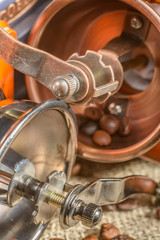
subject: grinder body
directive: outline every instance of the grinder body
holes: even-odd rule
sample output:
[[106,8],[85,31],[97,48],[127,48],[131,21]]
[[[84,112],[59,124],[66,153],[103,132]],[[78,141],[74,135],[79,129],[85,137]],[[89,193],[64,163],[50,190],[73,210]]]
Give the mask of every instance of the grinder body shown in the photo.
[[[127,91],[123,84],[118,94],[110,98],[111,103],[119,102],[123,110],[123,114],[131,119],[133,127],[131,135],[125,138],[117,136],[113,136],[112,143],[107,147],[97,147],[90,139],[79,132],[78,143],[78,156],[94,161],[107,162],[115,162],[126,161],[143,155],[158,143],[160,138],[160,112],[159,108],[160,92],[159,76],[160,72],[159,67],[159,58],[157,50],[159,45],[160,32],[159,20],[159,5],[156,3],[152,3],[140,0],[109,1],[105,0],[97,1],[86,1],[82,0],[70,1],[57,1],[51,3],[43,12],[35,24],[31,32],[28,43],[32,46],[42,49],[66,61],[74,52],[78,52],[80,55],[84,55],[87,50],[99,51],[109,45],[110,42],[124,34],[128,33],[128,42],[130,42],[130,33],[133,37],[137,37],[141,40],[142,44],[131,52],[132,57],[142,54],[146,55],[151,61],[153,65],[150,70],[145,69],[147,77],[152,70],[152,73],[148,84],[140,89],[138,83],[136,84],[137,90],[134,89],[132,82],[138,78],[143,82],[143,76],[136,75],[132,72],[125,76],[131,84]],[[53,94],[48,89],[41,85],[31,77],[26,76],[26,85],[30,99],[39,102],[49,98],[53,98]],[[160,148],[158,144],[154,149],[143,157],[146,159],[150,159],[159,161]],[[78,115],[84,116],[87,105],[73,106],[74,112]],[[142,26],[138,29],[137,25],[134,25],[134,17],[142,20]],[[116,49],[123,49],[123,44],[116,46]]]

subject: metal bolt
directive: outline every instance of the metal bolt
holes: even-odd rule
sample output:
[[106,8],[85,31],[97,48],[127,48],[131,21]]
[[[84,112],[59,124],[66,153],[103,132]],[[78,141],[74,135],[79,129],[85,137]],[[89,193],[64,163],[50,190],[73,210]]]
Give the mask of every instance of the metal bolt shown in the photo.
[[55,96],[59,98],[64,98],[68,97],[69,98],[71,97],[78,91],[79,87],[79,82],[76,76],[74,75],[66,75],[57,77],[53,80],[52,87],[52,91]]
[[139,16],[134,16],[136,17],[132,17],[131,20],[130,24],[132,28],[136,29],[137,30],[141,28],[143,24],[142,20],[141,19]]
[[[102,211],[101,207],[97,205],[92,203],[86,204],[85,201],[78,198],[81,191],[85,189],[84,186],[80,185],[73,186],[65,182],[66,178],[64,172],[57,173],[59,172],[55,171],[49,174],[47,178],[45,183],[42,182],[32,177],[27,175],[23,180],[21,180],[17,186],[17,194],[31,200],[35,202],[37,208],[33,213],[35,223],[43,222],[44,223],[51,219],[52,214],[54,214],[55,209],[45,205],[47,204],[56,208],[60,209],[60,225],[66,227],[70,227],[74,225],[79,221],[86,226],[91,227],[95,226],[100,220],[102,215]],[[57,189],[63,191],[65,184],[65,189],[68,192],[66,196],[55,192],[57,190],[52,190],[55,183]],[[65,221],[69,218],[69,220]]]
[[[86,204],[82,201],[80,200],[76,200],[74,203],[75,210],[73,216],[73,218],[81,221],[83,225],[90,227],[94,227],[101,219],[102,215],[102,208],[97,205],[92,203]],[[44,200],[47,204],[52,205],[60,209],[62,207],[65,200],[65,197],[62,195],[47,190],[47,191],[43,193],[45,198],[45,200]]]

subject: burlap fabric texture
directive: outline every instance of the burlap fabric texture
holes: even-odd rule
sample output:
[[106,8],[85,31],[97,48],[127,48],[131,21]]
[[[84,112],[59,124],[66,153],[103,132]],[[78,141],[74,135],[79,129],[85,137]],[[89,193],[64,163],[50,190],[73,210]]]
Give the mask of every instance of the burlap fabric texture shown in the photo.
[[[94,234],[99,237],[100,228],[102,223],[112,223],[119,228],[121,234],[126,234],[132,237],[137,240],[160,240],[160,220],[157,220],[155,215],[156,209],[153,205],[149,205],[150,199],[146,206],[145,201],[141,201],[140,200],[141,204],[138,208],[131,211],[122,211],[104,212],[103,217],[101,223],[97,225],[95,229],[89,229],[80,224],[80,223],[74,227],[67,230],[61,229],[58,222],[58,218],[54,218],[50,223],[41,238],[41,240],[49,240],[50,238],[57,237],[62,238],[68,240],[79,240],[89,234]],[[142,175],[147,176],[154,179],[155,181],[160,182],[160,164],[153,163],[144,161],[139,159],[134,160],[129,162],[124,163],[112,164],[102,164],[92,163],[92,177],[95,178],[99,177],[103,178],[110,177],[121,177],[131,175]],[[90,179],[86,177],[75,177],[70,179],[70,183],[74,184],[79,183],[84,183]]]

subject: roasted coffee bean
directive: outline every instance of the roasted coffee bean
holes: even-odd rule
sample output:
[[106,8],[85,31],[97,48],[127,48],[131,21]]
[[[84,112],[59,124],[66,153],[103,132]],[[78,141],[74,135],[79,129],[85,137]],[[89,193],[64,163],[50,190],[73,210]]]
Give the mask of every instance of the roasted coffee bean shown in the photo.
[[92,136],[94,133],[98,128],[98,124],[96,122],[92,121],[89,121],[85,123],[81,126],[80,131],[86,135],[88,136]]
[[118,237],[111,239],[114,240],[135,240],[133,238],[128,236],[129,235],[121,235],[117,236]]
[[101,118],[102,114],[101,110],[99,108],[95,107],[89,107],[85,109],[84,115],[88,118],[92,120],[99,120]]
[[130,180],[128,179],[126,183],[126,191],[129,193],[139,193],[154,194],[156,186],[157,186],[156,182],[153,181],[153,180],[145,178],[138,178],[138,177],[135,179],[131,178]]
[[107,114],[106,114],[102,116],[99,122],[99,124],[100,128],[106,131],[111,135],[113,135],[119,128],[119,121],[115,116]]
[[87,118],[81,115],[76,115],[77,119],[77,123],[78,127],[81,127],[87,120]]
[[94,134],[92,139],[94,143],[100,146],[108,146],[111,142],[111,136],[106,132],[102,130],[97,130]]
[[74,176],[78,175],[80,173],[81,169],[81,164],[79,163],[77,163],[73,166],[72,173],[71,175]]
[[135,199],[128,199],[124,201],[118,204],[117,203],[117,207],[119,210],[126,211],[132,210],[137,208],[138,207],[137,202],[137,200]]
[[158,208],[156,213],[157,217],[157,219],[159,219],[160,221],[160,208]]
[[119,231],[118,228],[116,228],[113,224],[107,223],[106,224],[102,224],[101,228],[100,239],[103,240],[109,240],[114,238],[118,236],[119,235]]
[[132,124],[130,118],[126,117],[124,117],[120,120],[119,133],[121,136],[128,136],[131,132],[132,128]]
[[81,240],[98,240],[98,238],[94,235],[89,235],[84,238]]

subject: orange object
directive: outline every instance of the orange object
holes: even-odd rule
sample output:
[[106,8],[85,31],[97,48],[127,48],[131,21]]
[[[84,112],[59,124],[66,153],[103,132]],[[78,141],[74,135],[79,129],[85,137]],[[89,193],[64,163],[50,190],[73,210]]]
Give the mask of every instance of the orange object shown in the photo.
[[160,1],[160,0],[145,0],[146,2],[153,3],[158,3],[159,5]]
[[[2,90],[7,100],[0,102],[0,106],[5,105],[9,102],[12,102],[14,98],[14,69],[6,63],[0,58],[0,87]],[[0,21],[0,27],[1,27],[6,31],[12,36],[15,38],[17,38],[17,34],[15,30],[11,29],[9,25],[3,21]]]

